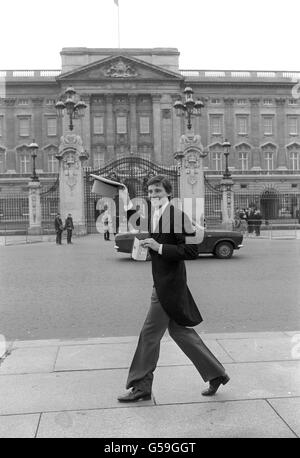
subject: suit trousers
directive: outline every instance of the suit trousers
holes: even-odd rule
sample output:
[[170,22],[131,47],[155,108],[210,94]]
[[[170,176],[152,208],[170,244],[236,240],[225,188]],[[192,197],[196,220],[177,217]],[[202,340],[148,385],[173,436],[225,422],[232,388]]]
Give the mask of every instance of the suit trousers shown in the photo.
[[138,343],[129,371],[126,388],[135,387],[139,388],[147,392],[151,392],[153,380],[153,373],[157,365],[160,349],[160,342],[167,328],[171,337],[192,362],[205,382],[225,374],[225,369],[204,343],[195,330],[178,324],[167,315],[159,301],[154,287],[151,298],[151,305],[139,337]]

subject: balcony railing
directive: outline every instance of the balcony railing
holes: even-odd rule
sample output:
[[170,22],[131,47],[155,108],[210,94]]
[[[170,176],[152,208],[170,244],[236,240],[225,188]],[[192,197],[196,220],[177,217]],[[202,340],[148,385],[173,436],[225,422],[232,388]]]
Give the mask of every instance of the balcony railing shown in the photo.
[[261,71],[245,70],[241,71],[235,70],[193,70],[183,69],[178,71],[184,76],[190,79],[199,79],[218,78],[243,79],[247,78],[256,79],[263,79],[268,78],[275,79],[300,79],[300,71]]
[[42,78],[46,79],[47,78],[53,78],[53,79],[57,76],[61,74],[61,70],[0,70],[0,78],[13,79],[18,78],[23,79],[32,78],[37,79]]
[[[240,78],[263,79],[267,78],[270,79],[300,79],[300,71],[269,71],[247,70],[207,70],[181,69],[179,71],[181,75],[191,79],[225,78],[236,79]],[[0,70],[0,78],[54,78],[63,72],[60,70],[34,70],[22,69],[20,70]]]

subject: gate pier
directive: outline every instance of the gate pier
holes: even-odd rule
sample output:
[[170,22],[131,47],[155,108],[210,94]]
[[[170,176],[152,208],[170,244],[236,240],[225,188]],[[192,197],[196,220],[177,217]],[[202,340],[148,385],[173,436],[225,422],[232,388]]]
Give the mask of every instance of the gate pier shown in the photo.
[[84,197],[84,176],[83,165],[89,156],[84,149],[81,137],[78,135],[69,133],[61,137],[61,140],[58,153],[56,157],[59,161],[59,185],[60,207],[60,211],[62,219],[66,218],[68,213],[72,214],[74,224],[80,234],[86,234],[87,230],[85,220]]

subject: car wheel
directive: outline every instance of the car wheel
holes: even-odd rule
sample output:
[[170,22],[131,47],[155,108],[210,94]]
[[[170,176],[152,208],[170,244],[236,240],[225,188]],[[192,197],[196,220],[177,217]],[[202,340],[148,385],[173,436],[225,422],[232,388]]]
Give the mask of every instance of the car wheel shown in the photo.
[[214,254],[219,258],[224,259],[230,259],[233,253],[233,247],[231,243],[229,242],[221,242],[219,243],[218,243],[215,249]]

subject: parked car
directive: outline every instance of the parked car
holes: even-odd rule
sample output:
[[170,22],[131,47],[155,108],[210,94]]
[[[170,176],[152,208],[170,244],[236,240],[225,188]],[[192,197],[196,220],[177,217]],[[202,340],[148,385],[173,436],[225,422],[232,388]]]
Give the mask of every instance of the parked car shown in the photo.
[[[198,246],[199,254],[211,254],[221,259],[228,259],[232,257],[234,250],[239,250],[242,246],[243,236],[240,232],[220,230],[211,230],[205,229],[203,241]],[[115,235],[115,244],[114,249],[118,252],[131,254],[132,251],[135,234],[131,232],[124,233],[120,233]]]

